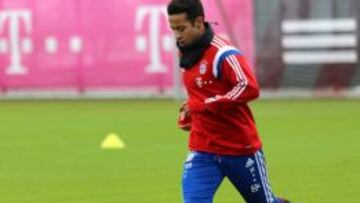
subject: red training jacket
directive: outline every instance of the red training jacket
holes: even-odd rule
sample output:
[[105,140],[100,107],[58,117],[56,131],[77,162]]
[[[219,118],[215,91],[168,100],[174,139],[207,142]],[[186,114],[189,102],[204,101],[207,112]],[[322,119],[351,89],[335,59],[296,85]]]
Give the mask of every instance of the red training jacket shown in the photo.
[[259,95],[259,88],[256,80],[245,58],[241,55],[240,51],[230,45],[224,40],[215,35],[211,44],[204,53],[201,60],[195,66],[183,70],[183,79],[188,95],[188,102],[191,119],[191,126],[189,142],[189,146],[190,150],[201,151],[225,155],[242,155],[254,153],[261,148],[262,144],[258,134],[252,114],[247,102],[256,99]]

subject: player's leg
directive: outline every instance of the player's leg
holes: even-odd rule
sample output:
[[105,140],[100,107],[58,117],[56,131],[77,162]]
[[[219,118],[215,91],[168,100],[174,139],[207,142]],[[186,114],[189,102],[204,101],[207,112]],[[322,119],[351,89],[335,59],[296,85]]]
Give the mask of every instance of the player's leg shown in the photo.
[[191,152],[188,157],[184,165],[184,170],[182,180],[183,195],[184,203],[212,203],[214,195],[217,189],[221,183],[224,177],[224,175],[220,169],[219,169],[214,160],[214,155],[206,153],[196,152]]
[[262,151],[259,151],[252,155],[246,156],[229,157],[229,156],[224,157],[223,165],[226,175],[232,183],[237,189],[241,194],[247,203],[285,203],[286,201],[276,197],[273,193],[270,186],[265,160]]

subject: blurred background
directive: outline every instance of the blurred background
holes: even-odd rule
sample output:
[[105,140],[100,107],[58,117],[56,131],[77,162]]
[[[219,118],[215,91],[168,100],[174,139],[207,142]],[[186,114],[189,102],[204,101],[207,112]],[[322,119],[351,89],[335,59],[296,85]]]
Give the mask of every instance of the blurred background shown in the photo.
[[[140,202],[181,202],[181,181],[182,163],[187,153],[187,134],[177,129],[176,125],[179,103],[186,98],[182,83],[173,36],[168,26],[166,10],[167,0],[0,0],[0,202],[48,202],[119,202],[123,203]],[[203,0],[207,21],[211,22],[215,31],[238,47],[248,59],[261,86],[261,96],[258,101],[251,103],[264,143],[272,185],[275,192],[296,202],[360,202],[357,192],[360,187],[360,152],[359,148],[360,94],[359,36],[360,2],[353,0]],[[243,201],[229,182],[225,181],[215,198],[215,202],[233,203]],[[110,147],[103,146],[110,143]]]
[[[111,1],[97,2],[89,0],[72,1],[10,0],[1,0],[0,28],[0,93],[2,97],[37,95],[47,96],[98,97],[129,97],[160,96],[178,98],[182,95],[181,81],[177,67],[176,50],[166,17],[166,1],[157,0]],[[359,3],[354,0],[328,0],[306,1],[281,0],[257,1],[245,0],[239,1],[231,0],[221,1],[213,0],[204,2],[208,21],[214,23],[214,29],[241,49],[250,61],[263,90],[271,92],[263,96],[351,96],[359,95],[360,74],[359,67],[358,27],[359,23]]]

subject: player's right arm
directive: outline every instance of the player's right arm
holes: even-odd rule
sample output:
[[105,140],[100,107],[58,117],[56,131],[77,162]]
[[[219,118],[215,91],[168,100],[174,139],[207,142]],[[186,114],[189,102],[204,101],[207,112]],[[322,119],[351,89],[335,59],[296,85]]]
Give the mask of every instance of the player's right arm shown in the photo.
[[189,109],[188,103],[187,101],[183,102],[179,110],[178,127],[181,129],[185,131],[189,131],[191,128],[191,117]]

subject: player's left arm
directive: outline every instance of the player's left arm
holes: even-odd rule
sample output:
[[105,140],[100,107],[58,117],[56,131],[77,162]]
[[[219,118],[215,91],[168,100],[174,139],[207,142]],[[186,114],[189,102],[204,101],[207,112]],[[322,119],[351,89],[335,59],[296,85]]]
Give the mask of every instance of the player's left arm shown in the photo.
[[259,96],[259,86],[255,77],[245,57],[241,55],[228,55],[221,63],[221,71],[218,76],[217,76],[219,80],[224,80],[230,83],[233,88],[230,91],[223,95],[216,95],[215,97],[206,99],[206,102],[226,101],[231,102],[240,103],[244,102],[248,102],[255,99]]
[[220,62],[219,66],[218,71],[215,71],[217,79],[229,84],[232,88],[228,92],[222,95],[216,95],[212,97],[206,99],[201,103],[197,103],[189,104],[190,109],[197,111],[205,111],[218,112],[222,110],[230,109],[235,108],[242,103],[246,103],[255,99],[259,96],[259,86],[253,73],[246,59],[242,55],[238,54],[231,54],[226,57]]
[[232,89],[224,95],[217,95],[213,97],[205,99],[205,104],[207,108],[215,110],[227,108],[232,108],[240,103],[245,103],[251,101],[255,99],[259,96],[259,86],[253,73],[245,57],[241,55],[237,55],[233,54],[226,57],[222,62],[221,66],[221,70],[220,80],[225,80],[232,85]]

